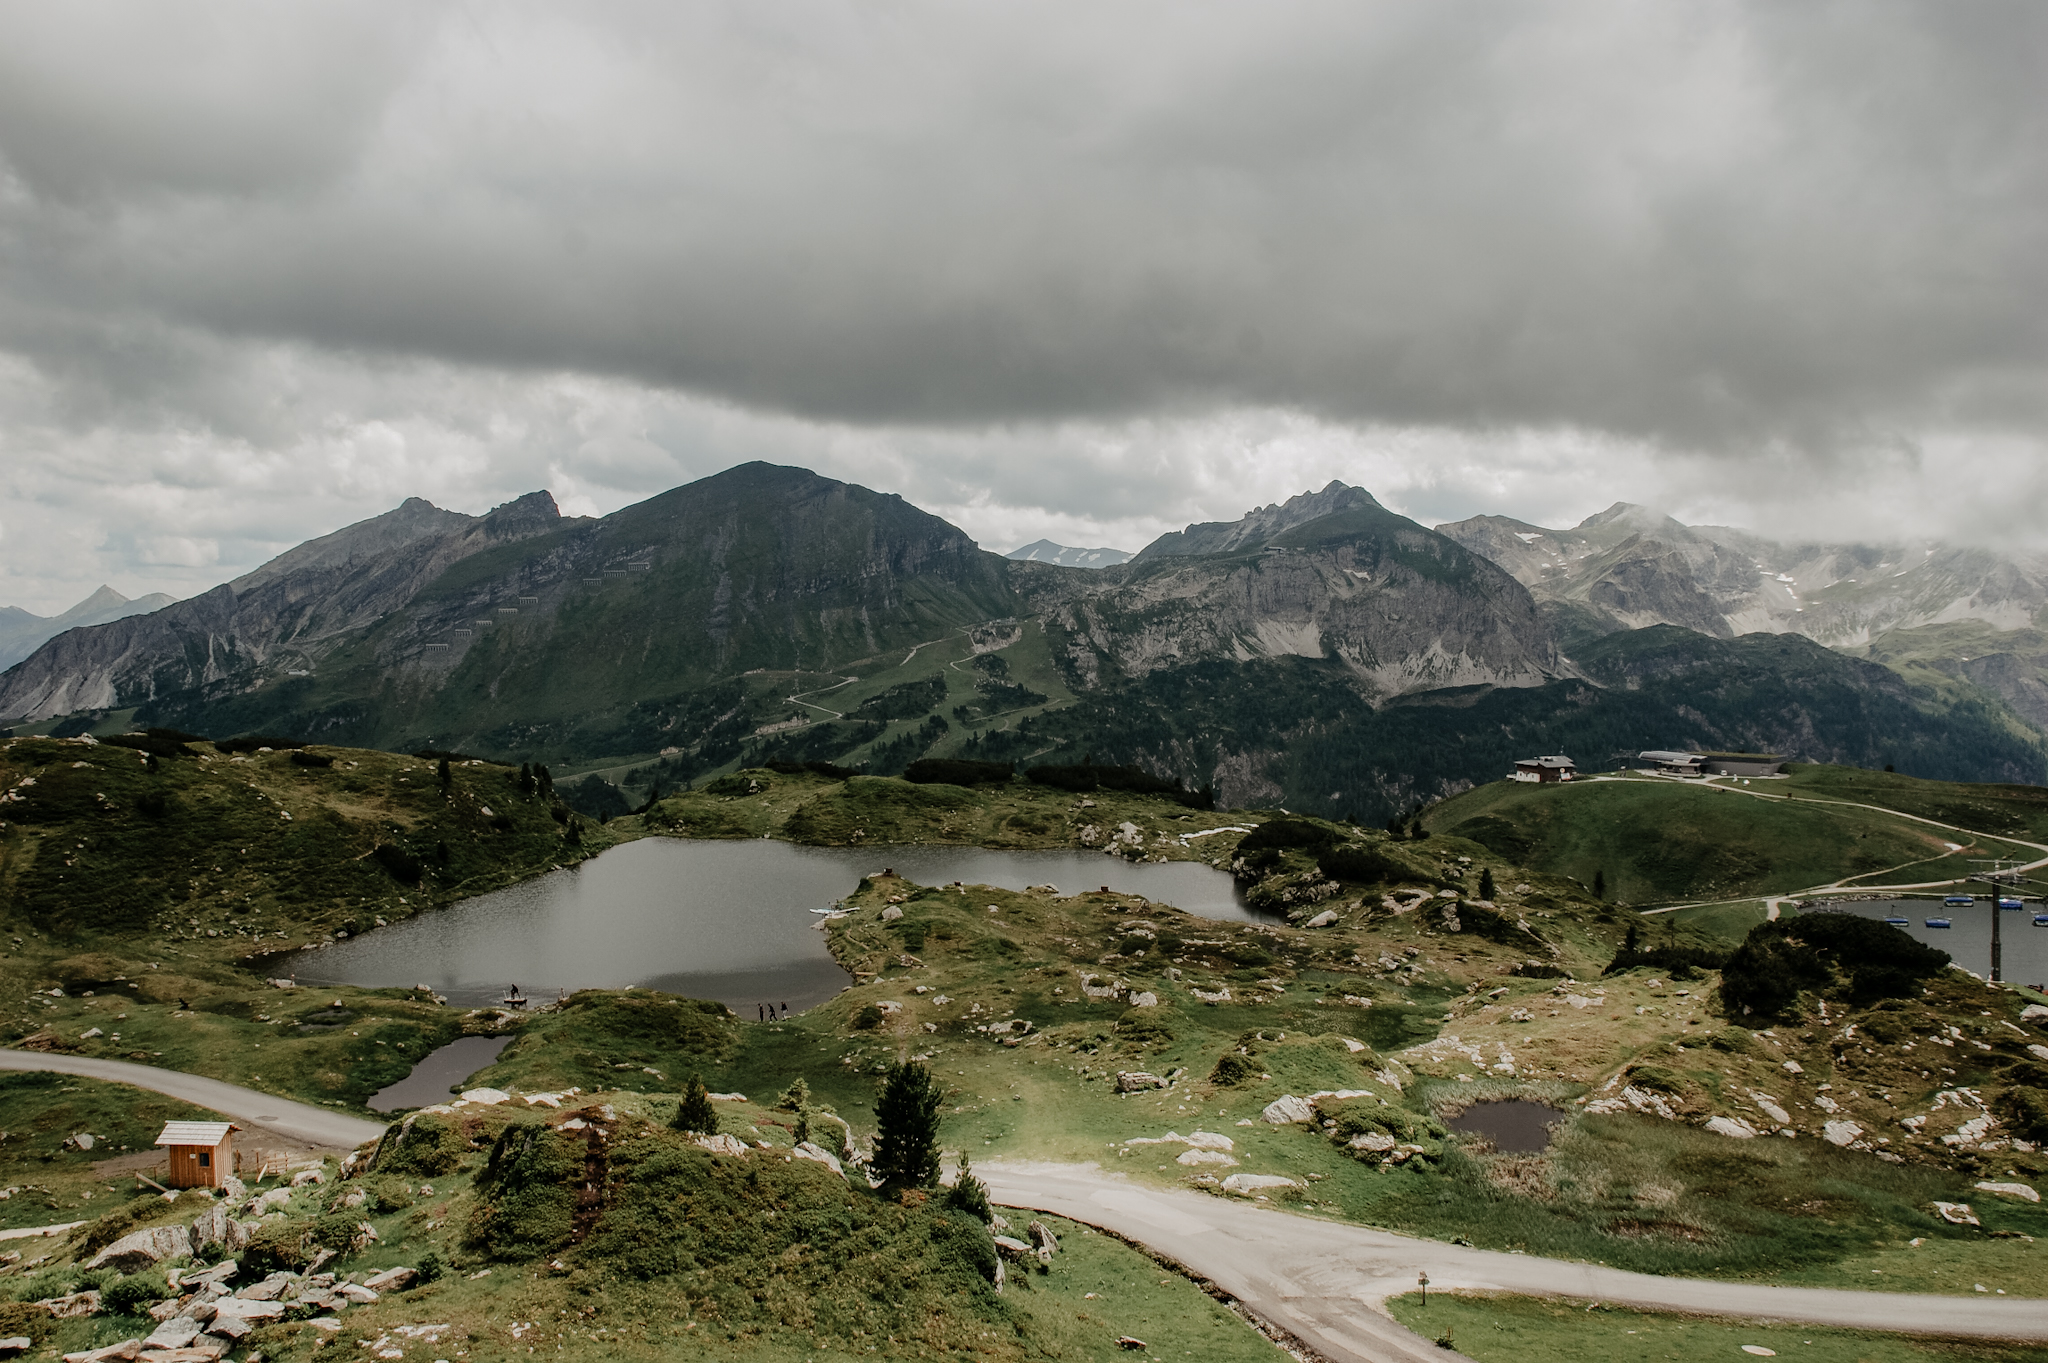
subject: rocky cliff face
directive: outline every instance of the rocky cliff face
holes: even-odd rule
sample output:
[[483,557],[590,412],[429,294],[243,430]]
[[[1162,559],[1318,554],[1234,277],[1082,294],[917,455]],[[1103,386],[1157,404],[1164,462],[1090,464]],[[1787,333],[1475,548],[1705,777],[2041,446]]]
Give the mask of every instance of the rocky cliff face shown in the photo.
[[148,704],[165,696],[202,687],[251,689],[276,676],[311,673],[328,656],[464,558],[511,540],[545,532],[561,519],[551,496],[541,491],[480,517],[442,510],[415,498],[393,511],[299,546],[237,581],[152,613],[61,635],[0,677],[0,716],[34,719],[77,711]]
[[1504,568],[1541,600],[1567,607],[1581,625],[1595,633],[1669,623],[1724,638],[1751,633],[1800,633],[1832,647],[1859,649],[1887,631],[1972,619],[2006,631],[2048,623],[2048,563],[2031,556],[2003,556],[1976,549],[1921,545],[1781,544],[1726,527],[1691,527],[1637,506],[1620,503],[1566,531],[1496,517],[1478,517],[1437,527],[1440,532]]
[[1335,485],[1232,523],[1194,526],[1149,545],[1130,565],[1105,570],[1084,583],[1067,575],[1027,578],[1024,589],[1064,636],[1067,657],[1083,686],[1214,658],[1243,661],[1290,656],[1338,661],[1373,695],[1474,684],[1535,685],[1557,674],[1560,664],[1554,645],[1529,593],[1503,571],[1448,539],[1389,512],[1361,490]]

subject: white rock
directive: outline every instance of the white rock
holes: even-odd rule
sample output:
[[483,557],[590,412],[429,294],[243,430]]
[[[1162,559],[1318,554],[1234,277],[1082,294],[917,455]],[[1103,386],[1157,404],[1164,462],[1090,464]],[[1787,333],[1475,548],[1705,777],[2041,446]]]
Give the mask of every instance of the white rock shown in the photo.
[[2015,1197],[2037,1204],[2041,1200],[2039,1192],[2030,1185],[2014,1182],[2001,1182],[1985,1181],[1974,1184],[1975,1188],[1997,1194]]
[[364,1286],[379,1292],[401,1290],[410,1284],[417,1276],[416,1269],[409,1267],[394,1267],[376,1274],[365,1280]]
[[1398,1143],[1391,1135],[1379,1132],[1370,1132],[1354,1136],[1348,1144],[1349,1148],[1366,1150],[1376,1152],[1385,1152],[1393,1150]]
[[1134,1008],[1146,1008],[1158,1006],[1159,1001],[1157,995],[1150,991],[1141,991],[1131,995],[1128,1001],[1130,1006]]
[[1195,1130],[1184,1141],[1193,1148],[1228,1151],[1234,1149],[1234,1141],[1227,1136],[1217,1133]]
[[512,1094],[493,1088],[478,1088],[461,1092],[460,1098],[465,1101],[481,1105],[497,1105],[510,1101]]
[[1355,1054],[1367,1049],[1364,1044],[1349,1038],[1340,1038],[1345,1046],[1348,1052]]
[[903,911],[898,907],[891,906],[883,909],[881,917],[883,921],[893,921],[903,918]]
[[1302,924],[1306,928],[1319,928],[1329,926],[1338,921],[1338,915],[1335,910],[1325,910]]
[[1281,1176],[1239,1173],[1227,1176],[1220,1185],[1227,1191],[1237,1193],[1248,1193],[1267,1188],[1295,1187],[1300,1186],[1295,1180]]
[[160,1324],[143,1342],[144,1349],[181,1349],[192,1343],[202,1331],[199,1322],[188,1317],[178,1317]]
[[1782,1063],[1782,1068],[1789,1073],[1795,1075],[1799,1075],[1804,1073],[1803,1068],[1796,1060],[1787,1060]]
[[1314,1110],[1306,1100],[1292,1095],[1285,1095],[1264,1107],[1261,1116],[1266,1122],[1276,1125],[1313,1122],[1317,1118]]
[[2048,1019],[2048,1005],[2032,1004],[2024,1008],[2019,1015],[2022,1022]]
[[1234,1166],[1239,1162],[1232,1156],[1219,1150],[1189,1149],[1178,1156],[1176,1162],[1184,1166],[1218,1165],[1227,1166]]
[[1716,1115],[1705,1123],[1705,1129],[1729,1137],[1741,1139],[1755,1138],[1759,1133],[1743,1119]]
[[1217,1003],[1230,1001],[1231,996],[1227,987],[1214,992],[1205,991],[1201,989],[1191,987],[1190,991],[1197,1000],[1205,1002]]
[[293,1175],[289,1186],[296,1188],[305,1186],[324,1184],[325,1180],[323,1170],[317,1169],[304,1169]]
[[131,1273],[171,1258],[191,1256],[193,1250],[190,1234],[184,1226],[167,1226],[134,1232],[115,1241],[91,1260],[87,1268],[113,1267],[125,1273]]
[[112,1363],[116,1360],[135,1360],[141,1351],[141,1339],[132,1338],[122,1342],[97,1349],[63,1355],[63,1363]]
[[2028,1052],[2040,1059],[2048,1060],[2048,1047],[2037,1043],[2030,1043],[2027,1047]]
[[1749,1090],[1749,1096],[1757,1105],[1776,1125],[1783,1126],[1790,1123],[1790,1115],[1772,1096],[1753,1090]]
[[1856,1122],[1845,1120],[1830,1120],[1823,1125],[1823,1138],[1832,1144],[1845,1147],[1860,1139],[1863,1134],[1863,1128]]
[[844,1177],[844,1171],[840,1160],[834,1155],[812,1142],[806,1141],[795,1146],[792,1153],[795,1158],[813,1161],[825,1165],[835,1173]]
[[1938,1201],[1934,1201],[1932,1205],[1937,1214],[1950,1223],[1962,1225],[1980,1225],[1981,1223],[1969,1205]]
[[748,1151],[746,1144],[730,1134],[720,1134],[696,1137],[695,1144],[715,1154],[738,1156],[745,1155]]

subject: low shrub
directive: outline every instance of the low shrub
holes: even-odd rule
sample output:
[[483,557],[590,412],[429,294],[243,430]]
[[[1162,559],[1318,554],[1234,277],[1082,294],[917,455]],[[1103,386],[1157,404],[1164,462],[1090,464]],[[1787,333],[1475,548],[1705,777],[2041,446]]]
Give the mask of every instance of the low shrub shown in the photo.
[[1091,764],[1038,766],[1025,771],[1025,777],[1032,782],[1075,793],[1087,793],[1099,790],[1119,791],[1160,796],[1189,808],[1214,809],[1213,787],[1190,791],[1177,781],[1165,780],[1135,766],[1114,766]]
[[472,1247],[501,1260],[528,1260],[551,1253],[567,1242],[572,1232],[576,1198],[571,1180],[584,1170],[584,1160],[568,1139],[544,1122],[515,1121],[501,1131],[475,1184],[477,1199],[465,1228],[465,1241]]
[[247,753],[266,748],[277,750],[299,749],[306,746],[305,740],[258,734],[232,738],[211,740],[217,751],[224,753]]
[[323,769],[333,767],[335,759],[331,756],[312,753],[303,749],[293,749],[290,759],[294,765],[309,768]]
[[102,1289],[102,1304],[115,1314],[130,1316],[141,1315],[158,1302],[172,1295],[161,1275],[153,1273],[137,1273],[116,1280]]
[[410,885],[418,885],[424,874],[424,865],[418,856],[394,844],[380,843],[372,851],[369,856],[399,883]]
[[1009,784],[1014,776],[1011,763],[942,758],[925,758],[909,763],[903,771],[903,779],[916,784],[948,784],[964,786]]
[[470,1148],[468,1141],[454,1124],[432,1115],[415,1115],[389,1127],[379,1142],[371,1160],[371,1168],[379,1173],[425,1177],[443,1176],[457,1169]]
[[1293,848],[1315,849],[1330,845],[1339,839],[1336,833],[1318,824],[1303,819],[1281,818],[1261,824],[1243,836],[1238,845],[1238,854],[1270,848],[1278,849]]

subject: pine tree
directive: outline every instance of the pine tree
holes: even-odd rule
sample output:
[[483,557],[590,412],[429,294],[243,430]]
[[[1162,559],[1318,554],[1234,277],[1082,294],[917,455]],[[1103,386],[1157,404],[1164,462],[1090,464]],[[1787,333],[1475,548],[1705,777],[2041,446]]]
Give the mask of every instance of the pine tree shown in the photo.
[[437,774],[439,783],[445,790],[452,785],[452,776],[450,764],[446,758],[441,758],[438,763]]
[[713,1135],[718,1133],[718,1119],[705,1085],[699,1075],[692,1075],[672,1125],[675,1129],[701,1135]]
[[812,1134],[810,1124],[811,1109],[806,1103],[797,1109],[797,1119],[793,1133],[793,1144],[798,1145],[812,1142]]
[[970,1213],[984,1222],[990,1221],[993,1213],[988,1197],[986,1185],[973,1174],[967,1153],[962,1151],[958,1178],[945,1197],[945,1207]]
[[518,775],[518,790],[522,795],[531,796],[536,791],[536,780],[531,765],[527,763],[522,763]]
[[1592,889],[1595,898],[1604,900],[1606,896],[1606,883],[1604,868],[1597,870]]
[[800,1076],[790,1084],[780,1096],[777,1102],[777,1107],[784,1110],[799,1111],[807,1107],[810,1097],[810,1088],[806,1078]]
[[1496,897],[1496,884],[1490,866],[1482,869],[1479,887],[1479,899],[1488,902],[1494,901]]
[[909,1062],[892,1065],[876,1108],[877,1128],[872,1169],[889,1188],[928,1188],[937,1184],[939,1171],[938,1133],[944,1088],[922,1063]]

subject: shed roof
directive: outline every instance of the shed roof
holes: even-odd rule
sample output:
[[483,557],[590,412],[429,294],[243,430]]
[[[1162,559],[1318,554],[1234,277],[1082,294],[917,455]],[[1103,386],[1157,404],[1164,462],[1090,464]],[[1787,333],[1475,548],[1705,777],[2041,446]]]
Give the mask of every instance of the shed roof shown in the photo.
[[159,1146],[172,1145],[217,1146],[232,1131],[240,1129],[236,1124],[226,1122],[168,1121],[154,1144]]
[[1638,753],[1639,759],[1669,764],[1697,764],[1705,761],[1707,755],[1694,752],[1683,752],[1664,750],[1648,750]]
[[1517,760],[1517,766],[1536,766],[1548,768],[1558,768],[1571,767],[1575,769],[1575,763],[1566,755],[1549,755]]

